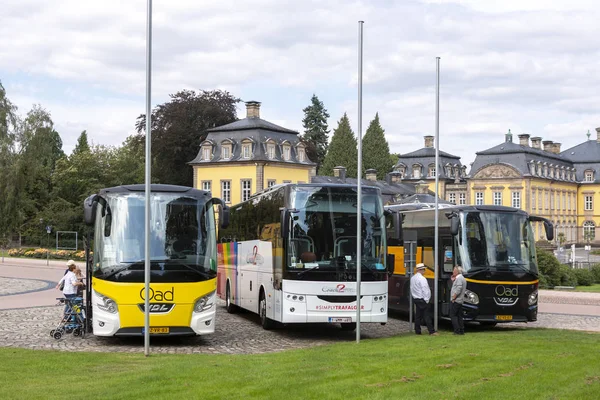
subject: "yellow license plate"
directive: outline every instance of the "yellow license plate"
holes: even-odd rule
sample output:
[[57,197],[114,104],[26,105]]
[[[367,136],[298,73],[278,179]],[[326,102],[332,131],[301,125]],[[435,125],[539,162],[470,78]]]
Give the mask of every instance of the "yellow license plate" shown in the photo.
[[169,332],[169,327],[153,327],[155,328],[150,328],[149,331],[150,334],[168,334]]
[[497,320],[505,321],[509,321],[512,320],[512,315],[496,315],[495,318]]

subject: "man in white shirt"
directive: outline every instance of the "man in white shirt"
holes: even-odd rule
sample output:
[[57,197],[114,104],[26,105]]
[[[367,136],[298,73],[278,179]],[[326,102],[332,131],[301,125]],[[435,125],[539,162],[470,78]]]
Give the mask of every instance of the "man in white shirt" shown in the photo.
[[415,272],[410,281],[410,285],[411,295],[416,308],[415,319],[415,333],[421,335],[421,326],[424,322],[428,329],[429,334],[437,337],[438,333],[434,329],[432,317],[429,308],[429,302],[431,298],[431,290],[427,281],[424,275],[426,267],[423,263],[419,263],[415,268]]

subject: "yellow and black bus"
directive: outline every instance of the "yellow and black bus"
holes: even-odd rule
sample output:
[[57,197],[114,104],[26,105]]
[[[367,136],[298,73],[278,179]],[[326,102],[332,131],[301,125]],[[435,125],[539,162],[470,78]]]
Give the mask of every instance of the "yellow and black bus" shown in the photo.
[[[222,204],[221,200],[213,198],[210,193],[186,187],[166,185],[151,185],[150,228],[150,335],[200,335],[213,333],[215,328],[215,298],[217,269],[216,226],[214,206]],[[91,314],[93,334],[100,336],[142,336],[144,332],[145,290],[145,185],[130,185],[103,189],[84,201],[85,222],[94,226],[93,237],[93,254],[88,257],[87,271],[89,284],[87,294],[88,310]],[[226,224],[228,210],[221,213]]]
[[[439,318],[449,319],[451,302],[450,295],[452,284],[451,278],[454,266],[462,266],[467,285],[463,308],[465,320],[479,322],[484,325],[494,325],[499,322],[524,322],[537,320],[539,275],[534,236],[531,225],[532,221],[543,222],[548,240],[552,240],[554,235],[551,222],[541,217],[531,216],[519,209],[499,206],[445,206],[438,209],[438,247],[439,251],[438,292]],[[387,216],[388,252],[395,255],[395,269],[389,280],[389,309],[405,312],[409,310],[411,265],[422,262],[429,268],[425,275],[434,293],[434,236],[435,209],[421,205],[390,205],[385,208],[392,213]]]

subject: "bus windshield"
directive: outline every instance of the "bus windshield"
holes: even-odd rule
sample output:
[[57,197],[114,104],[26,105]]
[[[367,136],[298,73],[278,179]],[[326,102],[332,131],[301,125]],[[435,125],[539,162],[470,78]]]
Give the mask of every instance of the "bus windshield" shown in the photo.
[[[308,187],[296,187],[292,189],[290,205],[291,217],[287,248],[287,268],[291,271],[312,270],[329,271],[339,269],[356,271],[357,257],[357,189],[350,187]],[[381,272],[385,270],[385,239],[383,206],[377,190],[373,188],[362,188],[362,201],[361,264],[363,269]]]
[[461,232],[457,238],[459,242],[458,248],[464,272],[474,272],[478,270],[485,270],[519,272],[525,272],[537,275],[538,271],[536,263],[534,238],[529,220],[526,215],[510,212],[464,212],[461,218]]
[[[213,279],[216,275],[216,255],[215,222],[212,202],[184,196],[174,193],[151,193],[150,238],[151,282],[195,282]],[[94,277],[120,282],[144,282],[145,246],[145,193],[139,193],[118,193],[105,195],[104,202],[98,202],[95,224],[94,245]]]

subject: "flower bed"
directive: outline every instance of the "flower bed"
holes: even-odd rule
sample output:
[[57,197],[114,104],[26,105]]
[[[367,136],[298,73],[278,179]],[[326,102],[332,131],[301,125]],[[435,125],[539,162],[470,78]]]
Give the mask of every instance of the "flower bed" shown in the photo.
[[15,257],[36,258],[43,259],[48,257],[52,259],[63,259],[67,260],[71,259],[81,261],[85,260],[85,250],[50,250],[43,248],[13,248],[8,250],[8,257]]

